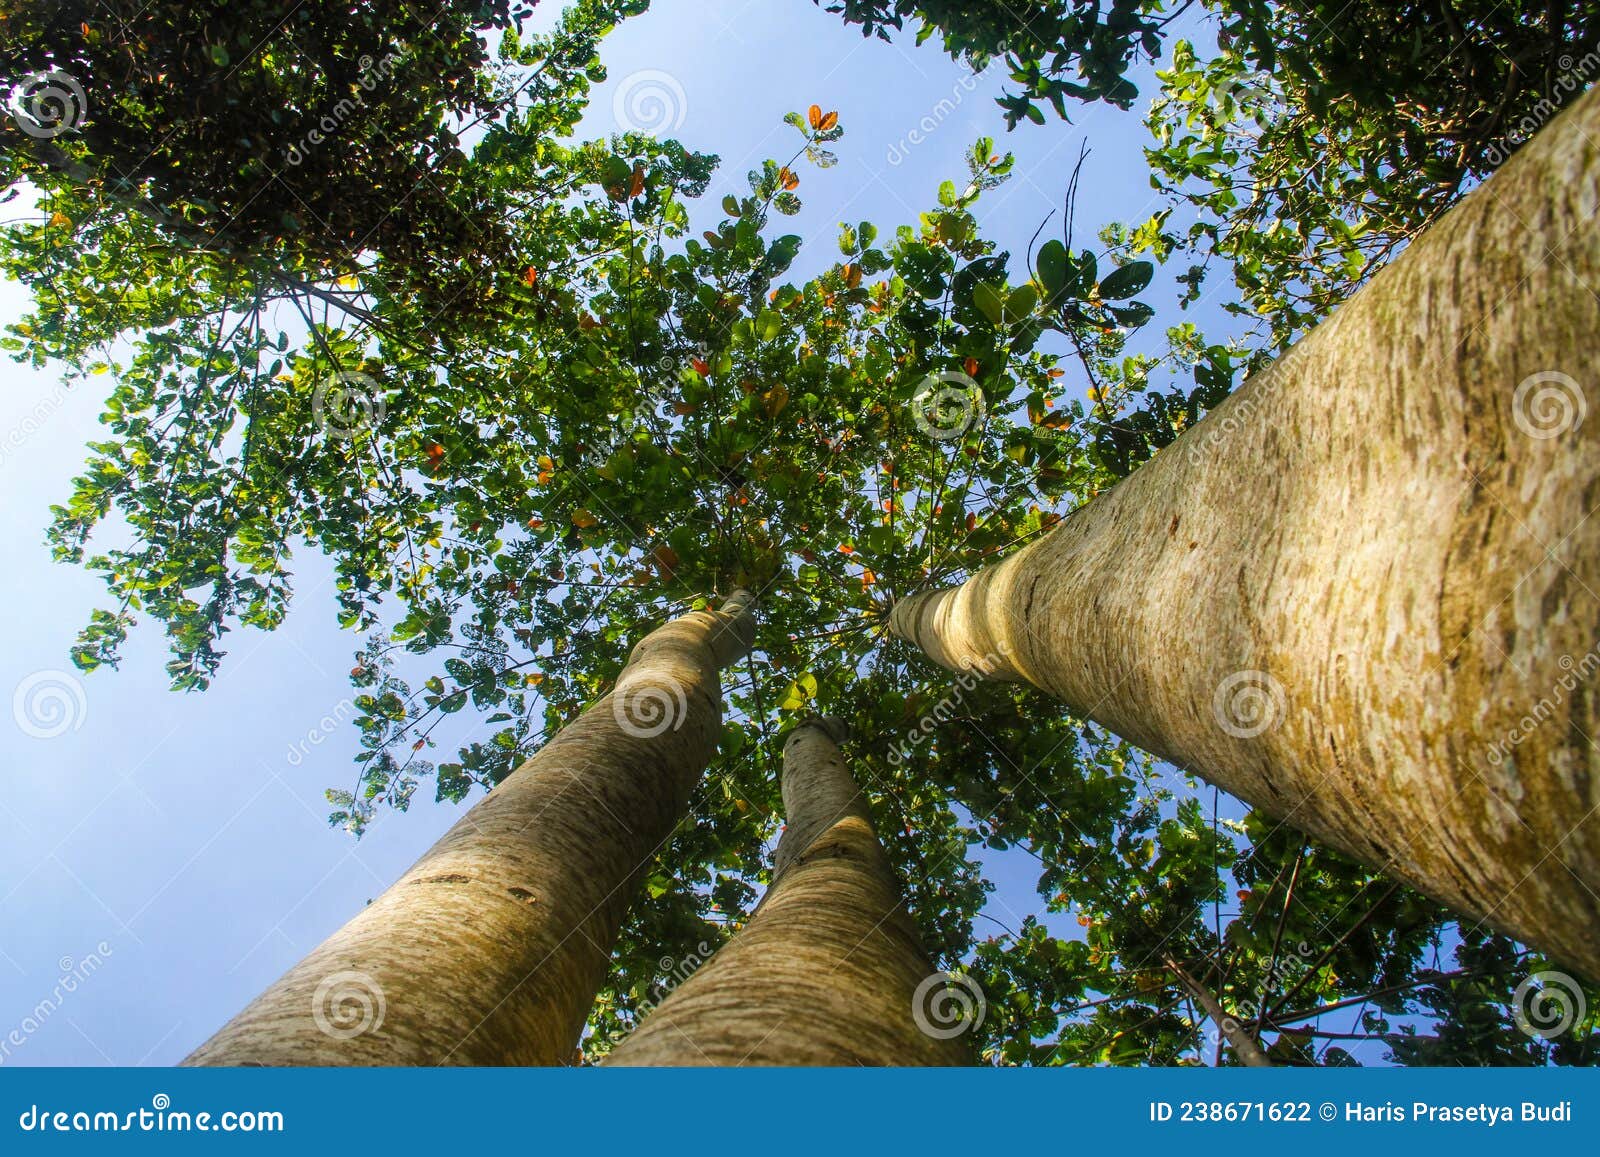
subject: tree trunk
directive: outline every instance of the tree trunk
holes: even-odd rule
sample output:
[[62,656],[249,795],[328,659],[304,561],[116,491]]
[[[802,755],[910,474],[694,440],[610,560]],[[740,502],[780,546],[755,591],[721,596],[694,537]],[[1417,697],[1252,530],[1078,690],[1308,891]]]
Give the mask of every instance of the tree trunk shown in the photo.
[[1600,978],[1600,702],[1600,516],[1600,419],[1584,417],[1600,356],[1600,91],[1579,100],[1314,332],[1133,475],[1033,544],[954,589],[918,594],[893,608],[892,629],[946,666],[1034,684],[1112,731],[1442,902]]
[[973,1026],[950,1007],[982,1008],[971,989],[946,992],[946,977],[933,969],[921,947],[889,862],[872,829],[867,805],[839,751],[844,729],[834,720],[813,720],[794,731],[784,745],[782,787],[788,825],[777,850],[773,880],[748,925],[663,1001],[611,1055],[608,1062],[623,1065],[956,1065],[970,1063],[971,1051],[960,1037]]
[[655,630],[637,645],[616,687],[484,798],[395,884],[286,974],[186,1060],[191,1065],[544,1065],[569,1063],[641,871],[671,834],[717,744],[721,727],[720,669],[746,653],[755,634],[750,595],[738,591],[720,610],[690,613]]

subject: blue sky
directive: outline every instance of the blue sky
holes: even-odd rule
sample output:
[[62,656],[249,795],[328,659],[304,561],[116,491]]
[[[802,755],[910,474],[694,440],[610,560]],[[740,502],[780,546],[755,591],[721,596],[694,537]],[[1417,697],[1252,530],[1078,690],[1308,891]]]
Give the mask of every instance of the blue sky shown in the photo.
[[[0,540],[7,544],[0,603],[11,609],[0,665],[0,694],[63,699],[64,721],[0,712],[0,1039],[26,1023],[42,1000],[59,1004],[0,1064],[173,1064],[385,886],[461,813],[421,799],[408,815],[383,815],[361,843],[327,826],[324,790],[353,778],[354,729],[344,722],[355,638],[336,629],[328,567],[312,552],[299,556],[296,608],[278,632],[235,634],[221,675],[207,693],[183,696],[167,691],[161,633],[147,624],[131,638],[121,672],[72,673],[66,650],[102,593],[91,574],[51,563],[42,540],[50,503],[64,500],[103,401],[102,377],[64,390],[54,369],[39,371],[0,362]],[[977,81],[933,46],[869,40],[808,0],[657,0],[650,12],[623,25],[602,48],[611,78],[596,90],[583,136],[614,132],[618,92],[665,94],[663,133],[724,158],[709,201],[744,187],[744,172],[765,158],[787,159],[797,139],[782,115],[815,102],[838,110],[846,130],[834,170],[801,169],[804,213],[788,228],[806,237],[797,276],[833,261],[838,222],[870,219],[888,231],[931,205],[940,180],[964,178],[963,154],[978,136],[993,135],[1017,155],[1015,177],[976,206],[986,234],[1018,253],[1060,200],[1081,144],[1093,147],[1080,198],[1079,244],[1109,220],[1139,221],[1155,206],[1140,152],[1145,138],[1139,114],[1081,108],[1074,122],[1006,133],[996,106],[1000,70]],[[996,917],[1013,927],[1036,906],[1034,862],[1017,853],[993,859]],[[20,287],[0,282],[0,322],[14,321],[26,303]],[[95,956],[94,973],[58,995],[60,978]]]

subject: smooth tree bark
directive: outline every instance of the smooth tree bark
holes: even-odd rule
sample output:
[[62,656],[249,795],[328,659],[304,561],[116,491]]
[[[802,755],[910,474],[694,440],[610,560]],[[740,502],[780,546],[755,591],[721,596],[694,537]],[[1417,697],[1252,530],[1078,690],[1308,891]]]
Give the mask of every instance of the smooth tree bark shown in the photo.
[[740,590],[715,611],[694,611],[653,631],[636,646],[616,687],[495,788],[390,888],[274,984],[187,1059],[190,1065],[548,1065],[569,1063],[640,875],[686,812],[691,792],[715,751],[721,728],[720,669],[747,653],[754,637],[753,598]]
[[619,1065],[958,1065],[972,1062],[967,1037],[981,1008],[981,996],[971,988],[947,987],[947,977],[933,968],[921,946],[891,866],[872,828],[868,807],[839,750],[845,732],[839,721],[815,719],[797,728],[784,744],[781,788],[788,822],[777,849],[772,882],[748,924],[650,1012],[606,1062]]
[[1600,397],[1600,91],[1575,102],[1321,326],[1146,465],[1040,540],[952,589],[917,594],[893,608],[891,629],[945,666],[1033,684],[1118,734],[1451,907],[1546,951],[1567,966],[1600,979],[1600,593],[1600,414],[1586,414]]

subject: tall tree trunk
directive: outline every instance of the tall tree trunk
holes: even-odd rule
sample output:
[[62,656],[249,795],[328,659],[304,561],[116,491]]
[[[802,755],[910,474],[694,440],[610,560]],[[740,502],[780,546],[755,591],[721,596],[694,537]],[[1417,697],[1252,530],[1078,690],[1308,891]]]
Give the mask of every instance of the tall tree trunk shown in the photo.
[[305,958],[189,1057],[192,1065],[544,1065],[569,1063],[641,871],[671,834],[718,742],[721,726],[720,668],[747,653],[755,632],[749,594],[737,591],[719,611],[692,612],[655,630],[637,645],[615,689],[568,726],[470,811],[392,887]]
[[612,1054],[608,1062],[623,1065],[955,1065],[971,1062],[971,1051],[961,1037],[970,1026],[952,1005],[974,1006],[972,992],[949,993],[925,955],[886,856],[873,831],[867,805],[838,749],[844,728],[835,720],[813,720],[793,731],[783,748],[782,791],[788,824],[777,851],[773,881],[747,926],[664,1000]]
[[1600,91],[1582,97],[1314,332],[1142,468],[1037,542],[954,589],[918,594],[893,608],[892,629],[943,665],[1031,683],[1124,737],[1454,908],[1543,949],[1592,977],[1600,977],[1600,716],[1600,521],[1600,419],[1584,413],[1600,380]]

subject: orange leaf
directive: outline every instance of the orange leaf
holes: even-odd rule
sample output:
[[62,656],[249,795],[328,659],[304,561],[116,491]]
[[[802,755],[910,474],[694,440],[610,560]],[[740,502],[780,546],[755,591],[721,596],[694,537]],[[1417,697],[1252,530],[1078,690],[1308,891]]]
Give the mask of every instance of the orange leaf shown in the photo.
[[822,127],[823,115],[821,107],[817,104],[810,105],[808,116],[810,126],[814,130],[818,130]]
[[838,552],[845,555],[851,555],[855,553],[855,548],[849,544],[841,544],[838,548]]
[[651,552],[652,558],[664,579],[670,579],[678,567],[680,562],[679,556],[671,546],[666,544],[659,544]]
[[522,277],[523,283],[530,288],[534,286],[538,276],[538,272],[535,266],[529,265],[526,269]]
[[980,368],[978,362],[975,358],[969,357],[965,359],[964,366],[965,371],[969,377],[976,377]]
[[851,262],[844,267],[843,273],[846,286],[850,289],[855,289],[860,285],[862,278],[862,270],[859,264]]
[[598,519],[587,508],[579,507],[574,510],[571,515],[571,522],[580,529],[587,529],[598,525]]
[[672,409],[674,413],[681,416],[693,413],[698,407],[698,403],[684,402],[677,402],[672,405]]
[[708,376],[710,368],[709,363],[699,357],[691,359],[692,367],[697,374],[703,378]]
[[791,170],[787,166],[780,168],[779,179],[782,188],[786,190],[792,190],[797,187],[800,182],[798,176]]
[[633,171],[629,188],[629,198],[636,197],[642,193],[644,186],[645,174],[642,164],[636,164]]
[[769,390],[762,394],[763,408],[769,418],[774,418],[789,404],[790,396],[787,387],[782,383],[778,383]]
[[838,115],[837,111],[830,111],[822,116],[820,122],[816,127],[821,131],[825,132],[833,128],[838,123]]
[[861,584],[863,591],[877,582],[874,572],[869,569],[864,568],[861,578]]

